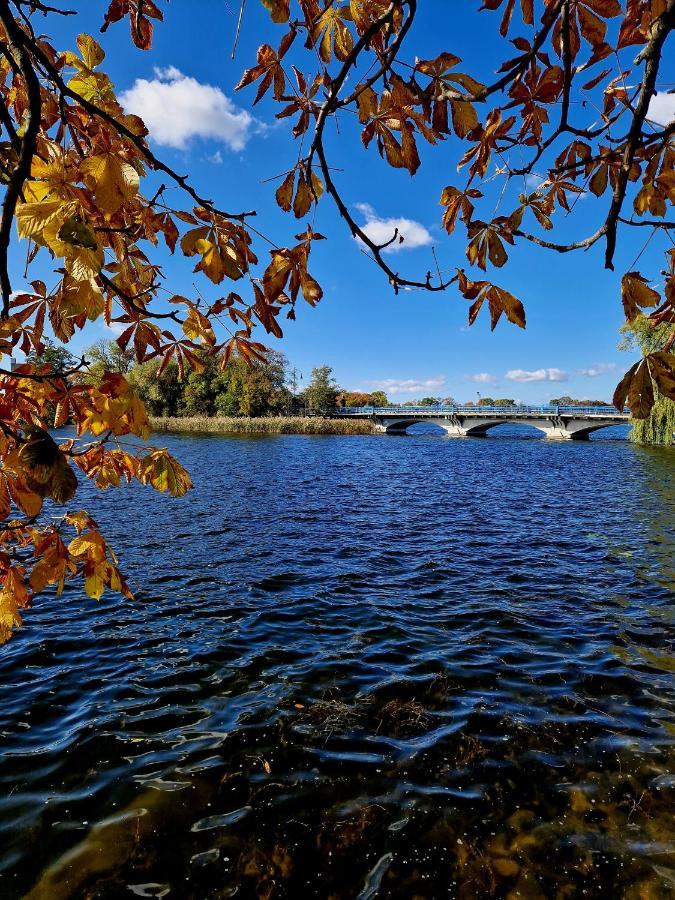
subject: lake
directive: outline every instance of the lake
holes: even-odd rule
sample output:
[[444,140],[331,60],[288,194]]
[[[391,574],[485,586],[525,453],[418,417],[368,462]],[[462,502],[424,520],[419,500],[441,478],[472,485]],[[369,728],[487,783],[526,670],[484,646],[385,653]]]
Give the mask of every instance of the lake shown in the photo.
[[673,599],[675,595],[675,452],[633,446],[608,429],[587,443],[547,443],[526,430],[502,428],[483,439],[458,440],[421,432],[403,437],[263,437],[159,436],[191,471],[197,489],[180,501],[137,487],[101,494],[96,514],[138,596],[133,603],[106,593],[99,604],[73,591],[40,599],[20,634],[0,651],[0,896],[40,898],[361,898],[668,898],[675,893],[675,727]]

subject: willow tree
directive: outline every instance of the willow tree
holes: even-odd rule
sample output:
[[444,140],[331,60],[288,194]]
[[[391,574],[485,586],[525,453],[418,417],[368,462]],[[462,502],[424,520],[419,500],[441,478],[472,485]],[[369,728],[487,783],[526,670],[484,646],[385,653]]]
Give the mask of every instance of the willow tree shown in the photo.
[[[644,444],[657,444],[669,446],[675,444],[675,401],[665,396],[661,396],[656,388],[653,407],[646,418],[633,420],[630,437],[634,442]],[[619,345],[620,350],[635,352],[645,356],[658,350],[668,340],[670,327],[667,322],[657,326],[644,315],[640,315],[633,320],[624,324],[621,329],[623,337]]]
[[[493,328],[502,317],[524,328],[524,303],[491,275],[506,265],[510,246],[525,243],[563,254],[604,244],[604,265],[612,269],[619,240],[669,239],[668,209],[674,201],[673,124],[658,127],[648,119],[667,40],[675,25],[675,0],[488,0],[474,14],[491,16],[506,44],[494,78],[486,85],[470,74],[459,55],[462,39],[450,12],[436,23],[436,33],[447,30],[447,50],[432,59],[414,41],[415,0],[261,0],[271,15],[270,35],[261,35],[257,59],[244,73],[239,87],[255,86],[255,101],[269,93],[280,105],[278,118],[292,121],[288,170],[275,190],[279,206],[301,220],[327,198],[397,291],[409,287],[434,292],[456,289],[469,303],[470,324],[486,308]],[[42,354],[47,335],[65,344],[96,319],[121,327],[120,348],[132,348],[138,362],[155,360],[159,371],[200,369],[205,352],[225,366],[232,353],[252,362],[266,357],[259,330],[281,337],[281,319],[294,319],[296,303],[318,304],[323,292],[308,266],[322,235],[306,224],[292,241],[253,226],[255,210],[228,210],[226,201],[202,197],[190,177],[177,172],[152,150],[143,121],[122,110],[105,70],[104,51],[94,38],[82,33],[64,50],[48,39],[50,23],[64,16],[79,31],[66,0],[0,0],[0,177],[4,185],[0,224],[0,353]],[[89,513],[71,509],[79,488],[75,469],[102,489],[134,480],[180,496],[191,487],[188,473],[166,450],[152,445],[146,411],[122,372],[89,378],[86,358],[66,368],[40,362],[0,369],[0,639],[8,638],[37,593],[80,577],[88,594],[98,599],[106,587],[130,594],[112,551]],[[386,164],[414,175],[420,164],[419,144],[462,144],[461,180],[446,186],[440,197],[444,229],[466,231],[468,269],[403,275],[389,266],[384,251],[399,235],[380,245],[357,224],[342,196],[330,153],[336,141],[350,141],[353,128],[334,129],[331,122],[357,121],[366,152],[377,152]],[[654,404],[654,385],[662,396],[675,398],[675,253],[666,250],[664,296],[650,284],[655,273],[627,272],[622,277],[622,298],[628,321],[647,308],[652,323],[669,325],[662,344],[628,370],[614,398],[644,419]],[[147,51],[164,12],[162,0],[101,0],[102,31],[127,20],[135,47]],[[195,297],[176,296],[164,280],[156,249],[159,242],[195,264],[203,283]],[[589,203],[579,218],[576,202],[583,193],[597,197],[597,228],[571,243],[552,237],[561,218],[580,228],[589,220]],[[38,257],[54,263],[50,283],[11,269],[8,251],[13,240],[24,241],[28,273]],[[57,444],[48,429],[72,421],[75,437]],[[137,451],[120,439],[131,433],[147,442]],[[489,183],[501,181],[498,210]],[[541,181],[530,191],[531,177],[541,172]],[[70,505],[56,517],[53,504]]]

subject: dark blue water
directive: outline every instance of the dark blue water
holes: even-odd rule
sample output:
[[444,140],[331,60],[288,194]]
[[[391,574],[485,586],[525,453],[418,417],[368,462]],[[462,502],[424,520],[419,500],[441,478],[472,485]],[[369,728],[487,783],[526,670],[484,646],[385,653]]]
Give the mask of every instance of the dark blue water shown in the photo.
[[98,604],[73,591],[39,600],[18,637],[0,651],[0,897],[5,898],[229,897],[344,898],[672,898],[675,884],[675,749],[673,621],[675,586],[675,453],[612,440],[559,444],[501,432],[482,441],[427,437],[161,437],[192,471],[197,488],[188,499],[174,500],[137,487],[102,495],[98,515],[138,595],[134,603],[106,594]]

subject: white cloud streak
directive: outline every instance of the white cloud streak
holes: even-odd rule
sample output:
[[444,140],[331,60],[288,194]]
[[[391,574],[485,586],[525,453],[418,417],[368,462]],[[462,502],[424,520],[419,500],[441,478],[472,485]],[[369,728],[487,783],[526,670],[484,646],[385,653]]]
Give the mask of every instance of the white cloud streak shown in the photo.
[[439,376],[434,378],[422,379],[385,379],[368,382],[370,389],[381,390],[393,394],[415,394],[444,388],[447,382],[445,376]]
[[617,370],[617,364],[613,363],[596,363],[588,367],[577,370],[576,374],[580,376],[594,378],[613,371]]
[[236,152],[244,148],[256,123],[253,117],[246,111],[238,107],[218,87],[201,83],[172,66],[165,69],[155,68],[155,79],[137,79],[129,90],[122,93],[119,98],[126,112],[140,116],[144,121],[152,137],[158,144],[184,150],[194,138],[217,140]]
[[418,222],[405,218],[380,218],[370,204],[358,203],[355,207],[364,215],[365,222],[361,227],[368,237],[377,244],[383,244],[392,239],[397,229],[400,237],[404,239],[402,243],[397,240],[382,251],[386,253],[394,253],[430,245],[433,239],[428,230]]
[[567,373],[562,370],[555,368],[541,368],[539,369],[530,371],[521,369],[511,370],[506,373],[505,378],[511,381],[522,383],[533,382],[558,382],[567,381],[569,377]]
[[675,118],[675,93],[661,92],[657,92],[650,101],[647,117],[649,120],[663,126],[669,125]]
[[477,384],[492,385],[496,385],[498,379],[494,376],[488,373],[476,373],[478,374],[465,375],[466,380]]

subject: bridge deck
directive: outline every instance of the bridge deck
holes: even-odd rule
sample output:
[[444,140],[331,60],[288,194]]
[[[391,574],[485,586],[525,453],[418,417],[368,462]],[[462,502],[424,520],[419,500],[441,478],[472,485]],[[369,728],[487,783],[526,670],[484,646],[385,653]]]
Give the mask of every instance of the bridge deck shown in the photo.
[[451,416],[469,416],[477,418],[520,418],[524,419],[550,417],[596,419],[614,419],[627,422],[630,418],[630,411],[626,409],[621,412],[612,406],[566,407],[560,406],[515,406],[511,407],[465,406],[439,406],[402,406],[337,408],[336,415],[358,418],[387,417],[433,418]]

